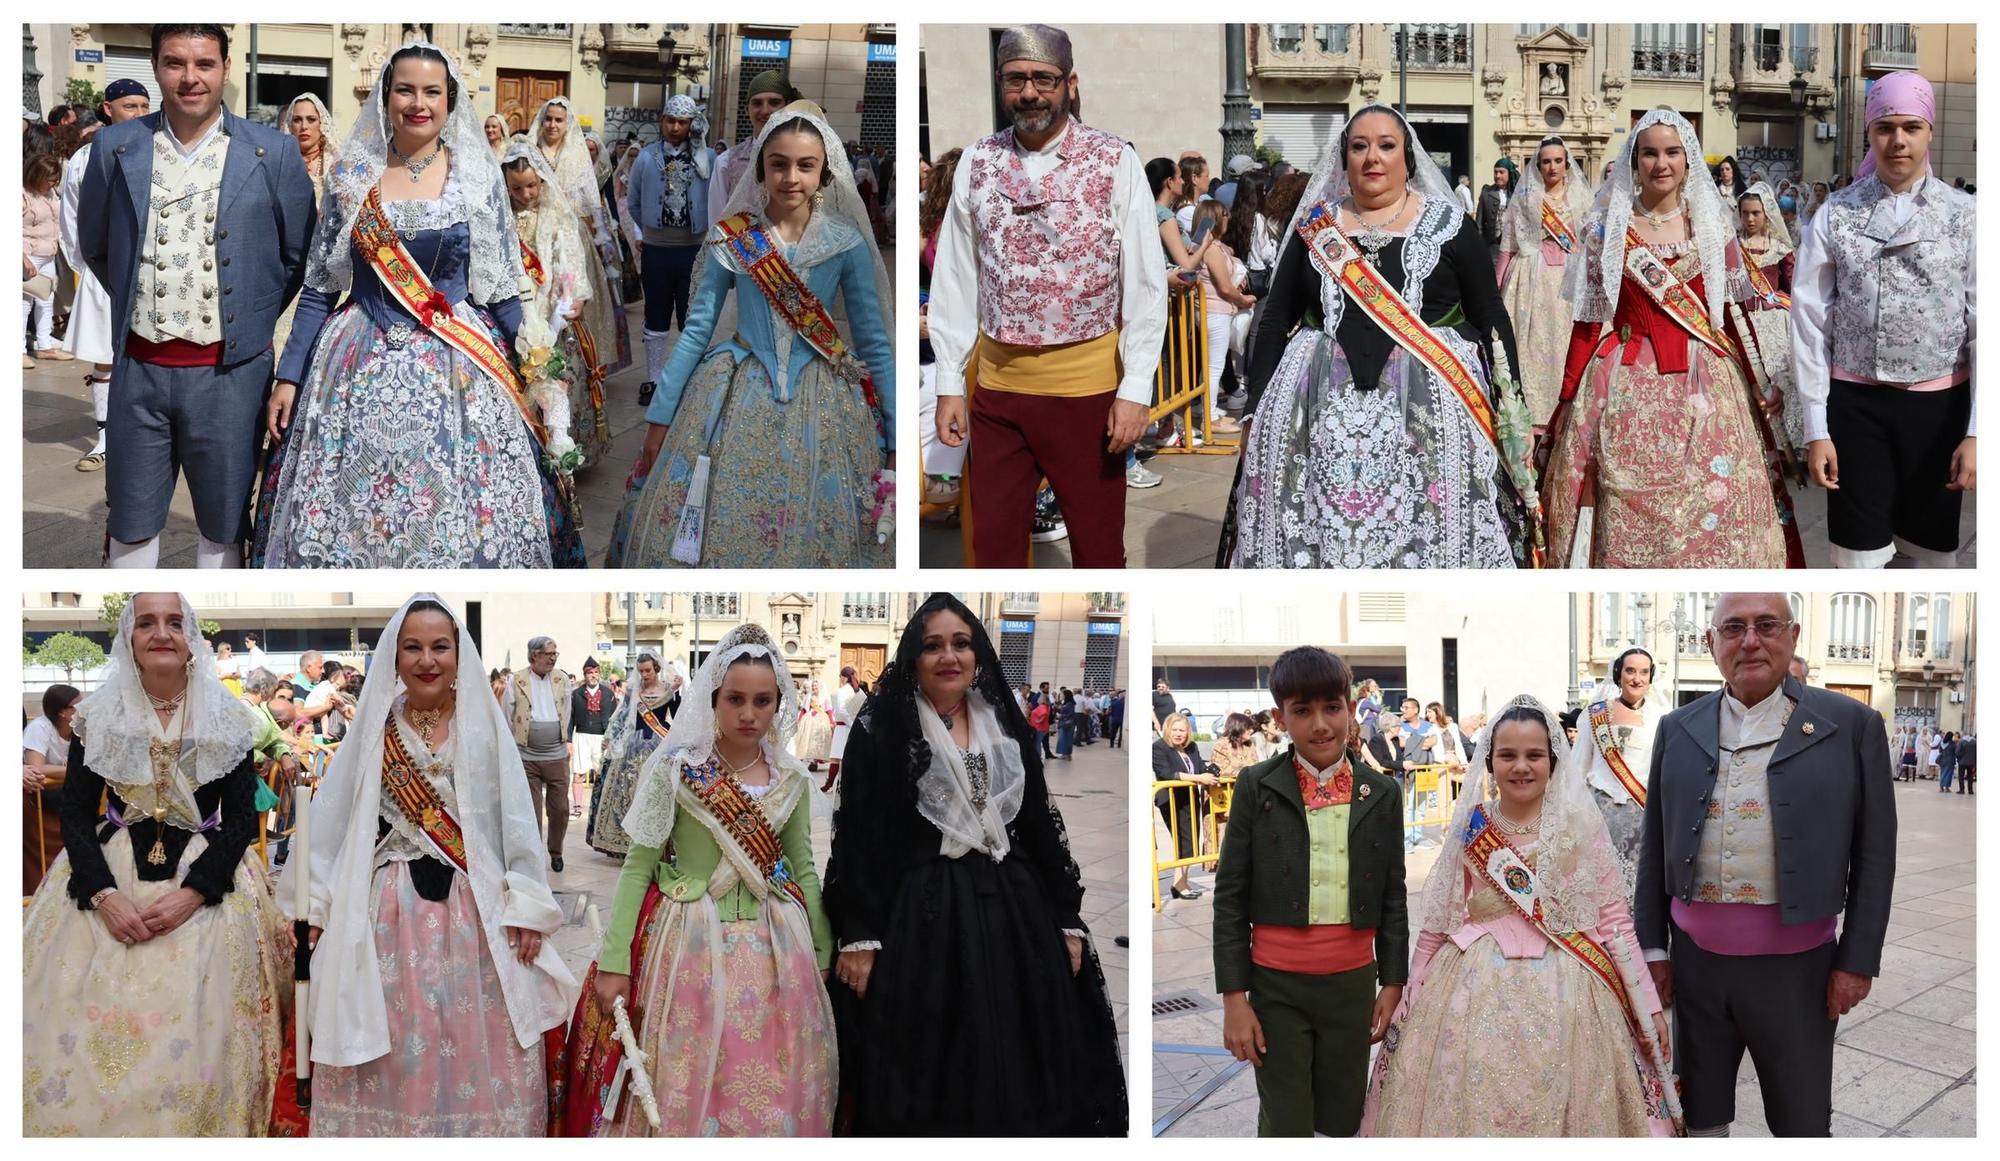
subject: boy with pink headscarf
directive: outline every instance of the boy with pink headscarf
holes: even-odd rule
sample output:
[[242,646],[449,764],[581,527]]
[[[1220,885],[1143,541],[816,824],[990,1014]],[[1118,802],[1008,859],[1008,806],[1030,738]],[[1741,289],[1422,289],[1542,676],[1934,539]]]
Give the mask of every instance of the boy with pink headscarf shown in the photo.
[[1975,339],[1975,200],[1932,176],[1927,155],[1936,126],[1936,100],[1930,83],[1915,72],[1895,72],[1873,81],[1866,104],[1869,150],[1853,184],[1834,193],[1810,221],[1798,250],[1792,315],[1794,379],[1804,407],[1809,474],[1827,493],[1832,562],[1838,568],[1881,568],[1900,551],[1922,567],[1956,567],[1963,493],[1974,488],[1976,448],[1972,376]]

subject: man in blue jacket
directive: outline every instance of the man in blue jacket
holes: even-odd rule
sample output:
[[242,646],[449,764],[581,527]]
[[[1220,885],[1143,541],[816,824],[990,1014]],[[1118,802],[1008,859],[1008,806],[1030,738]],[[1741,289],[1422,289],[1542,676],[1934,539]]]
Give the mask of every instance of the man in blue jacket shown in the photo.
[[264,407],[272,376],[274,323],[301,287],[316,213],[313,190],[295,141],[271,128],[250,123],[221,107],[230,76],[228,32],[222,25],[153,24],[152,61],[163,111],[105,128],[95,141],[79,197],[78,240],[85,262],[112,298],[115,367],[107,411],[108,562],[115,567],[158,567],[159,543],[178,475],[184,468],[200,534],[197,565],[216,568],[240,566]]
[[629,218],[638,235],[627,240],[639,251],[645,310],[643,338],[647,356],[646,379],[641,389],[640,404],[650,403],[655,383],[671,352],[670,331],[686,324],[693,270],[709,226],[709,184],[715,172],[715,154],[705,145],[706,125],[698,105],[687,95],[675,95],[667,101],[660,115],[661,140],[644,147],[631,170],[627,195]]

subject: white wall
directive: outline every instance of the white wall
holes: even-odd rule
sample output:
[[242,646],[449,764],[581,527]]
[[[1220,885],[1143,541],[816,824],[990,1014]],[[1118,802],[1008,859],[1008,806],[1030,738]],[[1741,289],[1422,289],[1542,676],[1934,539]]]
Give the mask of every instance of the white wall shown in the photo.
[[1458,641],[1458,711],[1461,716],[1482,710],[1491,713],[1516,694],[1532,694],[1557,711],[1565,707],[1568,660],[1568,603],[1566,593],[1487,595],[1476,593],[1410,593],[1405,628],[1409,694],[1426,703],[1440,699],[1443,689],[1441,641],[1454,636]]

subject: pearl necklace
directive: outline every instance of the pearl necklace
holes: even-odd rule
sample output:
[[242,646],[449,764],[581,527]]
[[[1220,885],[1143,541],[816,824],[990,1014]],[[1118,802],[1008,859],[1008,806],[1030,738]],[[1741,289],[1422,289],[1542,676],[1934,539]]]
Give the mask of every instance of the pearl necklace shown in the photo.
[[1687,216],[1688,208],[1684,200],[1678,204],[1676,208],[1663,214],[1658,214],[1647,209],[1635,198],[1633,207],[1635,212],[1646,219],[1656,231],[1664,229],[1667,224],[1677,218]]
[[721,750],[718,746],[714,752],[716,757],[733,777],[738,777],[743,773],[756,767],[763,759],[761,748],[750,760],[741,766],[734,765]]
[[1539,808],[1536,816],[1527,823],[1517,823],[1506,817],[1504,813],[1496,806],[1492,817],[1494,823],[1503,834],[1517,835],[1538,832],[1542,814]]

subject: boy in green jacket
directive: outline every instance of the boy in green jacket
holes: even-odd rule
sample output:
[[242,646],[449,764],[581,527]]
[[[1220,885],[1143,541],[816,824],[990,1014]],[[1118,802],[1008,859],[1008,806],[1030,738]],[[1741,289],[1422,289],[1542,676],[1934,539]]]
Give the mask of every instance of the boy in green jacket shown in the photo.
[[1275,718],[1294,742],[1284,753],[1244,770],[1237,779],[1213,892],[1214,956],[1218,991],[1223,994],[1225,1047],[1256,1067],[1260,1136],[1352,1136],[1361,1125],[1371,1044],[1382,1040],[1407,980],[1409,943],[1400,796],[1396,781],[1368,769],[1353,750],[1353,674],[1342,659],[1318,647],[1299,647],[1280,655],[1270,673]]

